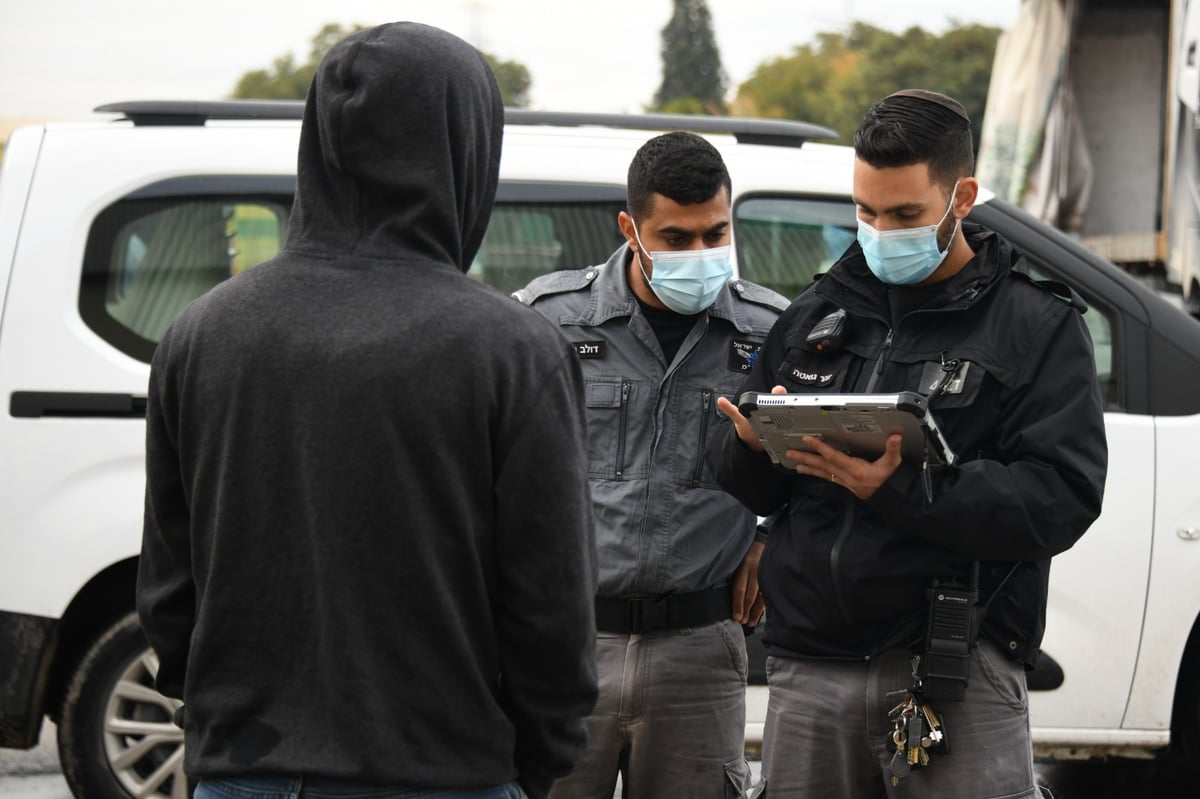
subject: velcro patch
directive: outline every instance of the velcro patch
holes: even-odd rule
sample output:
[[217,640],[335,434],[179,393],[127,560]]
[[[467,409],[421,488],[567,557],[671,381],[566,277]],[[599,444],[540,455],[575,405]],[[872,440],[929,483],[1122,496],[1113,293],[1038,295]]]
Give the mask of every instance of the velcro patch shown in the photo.
[[[927,394],[935,389],[946,373],[938,362],[927,362],[924,366],[919,389],[921,393]],[[956,374],[942,393],[948,395],[953,395],[962,393],[967,375],[970,370],[971,362],[967,361],[961,361]]]
[[602,340],[590,341],[574,342],[573,345],[579,358],[584,359],[589,359],[602,358],[606,357],[607,347],[607,342]]
[[836,372],[825,373],[801,370],[797,368],[792,370],[790,374],[791,378],[797,383],[808,386],[824,387],[829,385],[835,380]]
[[731,340],[731,348],[728,355],[727,366],[732,371],[742,373],[749,373],[757,359],[762,347],[761,343],[751,341]]

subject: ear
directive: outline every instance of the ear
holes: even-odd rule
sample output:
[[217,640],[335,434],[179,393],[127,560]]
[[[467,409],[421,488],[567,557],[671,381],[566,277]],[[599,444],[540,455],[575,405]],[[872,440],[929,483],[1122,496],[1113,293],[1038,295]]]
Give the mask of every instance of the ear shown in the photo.
[[959,219],[965,218],[974,206],[979,192],[979,181],[973,177],[964,177],[959,180],[953,201],[953,215]]
[[618,216],[618,225],[628,244],[631,250],[635,252],[639,252],[638,241],[635,232],[633,220],[630,214],[625,211],[621,211]]

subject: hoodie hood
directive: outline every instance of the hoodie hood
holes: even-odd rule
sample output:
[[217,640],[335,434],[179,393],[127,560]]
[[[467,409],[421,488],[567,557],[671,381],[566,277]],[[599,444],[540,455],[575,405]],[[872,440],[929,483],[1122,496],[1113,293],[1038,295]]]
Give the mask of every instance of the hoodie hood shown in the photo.
[[465,273],[477,253],[489,221],[497,187],[504,118],[503,102],[492,70],[478,50],[449,33],[420,23],[398,22],[355,33],[336,44],[320,62],[307,98],[300,139],[297,190],[287,242],[287,249],[393,260],[430,260],[454,265]]

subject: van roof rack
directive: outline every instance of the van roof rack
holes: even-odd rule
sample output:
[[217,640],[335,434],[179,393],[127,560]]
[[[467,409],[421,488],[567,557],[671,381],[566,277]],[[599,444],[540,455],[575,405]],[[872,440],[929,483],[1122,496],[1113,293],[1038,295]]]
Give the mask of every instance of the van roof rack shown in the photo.
[[[645,130],[687,130],[700,133],[719,133],[732,135],[740,143],[799,147],[812,139],[838,139],[838,133],[830,128],[810,123],[789,120],[657,113],[633,114],[577,112],[559,112],[505,108],[506,122],[516,125],[570,127],[591,126]],[[102,105],[93,110],[102,113],[119,113],[138,126],[171,125],[202,125],[209,120],[301,119],[305,103],[295,100],[223,100],[219,101],[129,101]]]
[[200,126],[211,120],[251,120],[255,119],[284,120],[303,118],[304,102],[296,100],[223,100],[219,101],[130,101],[107,104],[96,107],[94,111],[100,113],[119,113],[138,126]]
[[506,121],[511,124],[524,125],[545,125],[561,127],[593,126],[660,131],[686,130],[699,133],[717,133],[733,135],[739,143],[798,147],[811,139],[838,139],[838,133],[830,128],[806,122],[776,119],[657,113],[630,114],[579,112],[555,112],[508,108],[506,112]]

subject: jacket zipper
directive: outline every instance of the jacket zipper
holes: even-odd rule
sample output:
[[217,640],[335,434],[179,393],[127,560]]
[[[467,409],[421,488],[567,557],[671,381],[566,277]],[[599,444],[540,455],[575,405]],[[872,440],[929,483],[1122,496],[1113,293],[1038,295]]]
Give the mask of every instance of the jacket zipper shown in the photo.
[[849,537],[854,523],[856,514],[854,504],[847,493],[847,498],[845,502],[845,511],[842,524],[831,548],[829,556],[829,564],[831,571],[831,581],[835,597],[839,608],[847,625],[851,624],[852,620],[845,604],[838,576],[838,570],[841,550],[843,545]]
[[889,352],[893,344],[895,328],[889,327],[887,334],[881,348],[867,385],[865,391],[867,393],[872,393],[877,382],[885,366]]
[[[851,618],[843,597],[838,576],[838,570],[841,550],[849,536],[856,516],[854,504],[847,496],[842,524],[835,538],[829,554],[829,564],[832,588],[839,608],[846,623],[851,624]],[[874,364],[870,371],[868,382],[863,392],[869,393],[873,391],[884,368],[894,340],[895,330],[890,325]]]
[[697,453],[696,464],[691,482],[693,486],[698,485],[700,482],[705,455],[707,432],[713,399],[713,391],[709,389],[703,389],[701,394],[702,404],[702,411],[700,431],[697,443]]
[[628,416],[628,403],[630,391],[630,382],[623,379],[621,389],[621,398],[620,417],[617,446],[615,475],[619,479],[623,477],[625,448]]

